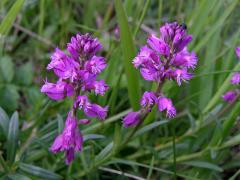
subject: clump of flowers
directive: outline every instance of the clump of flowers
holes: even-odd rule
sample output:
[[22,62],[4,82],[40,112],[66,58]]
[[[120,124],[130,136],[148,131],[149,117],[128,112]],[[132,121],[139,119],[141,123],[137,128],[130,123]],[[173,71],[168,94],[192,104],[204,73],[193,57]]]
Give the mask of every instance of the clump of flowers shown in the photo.
[[[226,92],[222,97],[224,101],[229,102],[234,102],[238,97],[239,99],[240,91],[237,87],[236,89],[231,90]],[[232,77],[230,81],[231,83],[231,84],[235,85],[239,85],[240,83],[240,72],[235,72]],[[237,57],[240,58],[240,47],[237,47],[235,52],[236,52]]]
[[57,83],[51,83],[46,80],[40,91],[45,93],[48,97],[56,101],[61,100],[67,97],[73,96],[74,100],[74,104],[68,114],[63,132],[56,138],[50,149],[54,153],[65,151],[66,161],[68,165],[74,158],[74,153],[77,151],[81,151],[83,142],[83,138],[78,126],[80,124],[86,124],[90,123],[90,119],[84,119],[78,120],[76,115],[78,109],[82,109],[86,116],[90,118],[97,118],[101,120],[105,119],[107,115],[108,107],[101,107],[100,105],[92,103],[88,100],[87,94],[92,91],[97,95],[103,96],[108,87],[103,80],[97,80],[97,76],[106,68],[106,63],[104,57],[98,56],[95,54],[103,48],[97,38],[93,38],[88,34],[83,35],[77,34],[76,36],[72,37],[70,42],[67,45],[67,53],[57,48],[55,50],[51,57],[51,62],[48,64],[47,69],[52,70],[58,78]]
[[196,54],[193,52],[189,52],[187,48],[188,43],[192,41],[192,36],[187,33],[187,28],[185,24],[180,25],[176,22],[171,23],[166,23],[164,26],[160,27],[160,37],[158,37],[154,34],[150,35],[147,41],[147,45],[141,47],[140,51],[133,61],[133,64],[135,68],[139,69],[141,74],[145,80],[149,81],[153,81],[158,84],[158,88],[156,92],[145,92],[143,95],[140,103],[142,108],[136,112],[131,112],[123,119],[123,123],[125,127],[134,126],[140,123],[143,116],[150,112],[152,108],[156,103],[160,112],[166,111],[166,115],[168,118],[172,118],[176,116],[176,110],[173,104],[171,99],[166,97],[161,91],[161,88],[164,82],[168,80],[175,80],[180,87],[182,82],[186,82],[190,80],[194,75],[188,71],[196,69],[195,68],[198,60]]

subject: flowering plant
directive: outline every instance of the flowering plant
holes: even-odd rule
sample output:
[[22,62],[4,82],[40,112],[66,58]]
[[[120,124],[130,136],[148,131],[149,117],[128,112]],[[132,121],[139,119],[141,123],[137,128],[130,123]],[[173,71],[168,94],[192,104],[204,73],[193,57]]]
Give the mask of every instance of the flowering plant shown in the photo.
[[[233,90],[227,91],[222,97],[224,101],[228,102],[232,102],[239,98],[240,92],[240,90],[237,88],[236,88]],[[230,81],[232,85],[239,85],[240,83],[240,72],[235,72],[232,77]],[[238,58],[240,58],[240,47],[237,47],[235,51]]]
[[182,82],[190,80],[193,76],[189,71],[191,69],[195,69],[197,62],[197,55],[193,52],[189,52],[187,48],[188,43],[192,41],[192,36],[187,33],[187,28],[185,24],[180,25],[176,22],[171,23],[167,23],[160,28],[160,38],[153,34],[149,37],[147,41],[147,45],[143,46],[140,50],[139,54],[134,58],[133,63],[134,67],[140,70],[140,72],[143,78],[148,81],[153,81],[157,83],[158,87],[155,92],[150,92],[146,91],[143,95],[140,103],[143,108],[139,111],[135,112],[131,112],[123,119],[123,123],[125,127],[134,126],[140,123],[141,119],[141,115],[145,116],[149,112],[151,111],[152,107],[156,104],[160,112],[166,111],[166,116],[169,118],[173,118],[176,114],[176,110],[173,104],[171,99],[166,97],[161,91],[161,88],[164,82],[168,80],[172,80],[176,81],[179,86],[183,83]]
[[53,70],[55,74],[59,79],[56,83],[51,83],[46,80],[40,91],[44,93],[53,100],[61,100],[67,97],[73,96],[74,102],[72,107],[68,114],[64,130],[55,140],[50,149],[54,153],[64,151],[66,156],[66,163],[69,164],[74,158],[74,151],[81,151],[83,142],[83,138],[77,124],[86,124],[90,123],[90,119],[82,119],[78,121],[77,116],[77,110],[79,109],[83,110],[86,116],[92,118],[97,118],[101,120],[105,119],[107,115],[108,107],[102,107],[97,104],[91,103],[87,96],[88,92],[94,91],[96,95],[101,95],[102,97],[108,88],[108,87],[103,80],[97,80],[97,76],[105,69],[106,63],[104,58],[96,55],[97,52],[103,48],[97,38],[93,38],[88,34],[83,35],[79,34],[71,38],[71,42],[67,44],[67,53],[57,48],[55,50],[51,57],[51,61],[46,68],[49,70]]

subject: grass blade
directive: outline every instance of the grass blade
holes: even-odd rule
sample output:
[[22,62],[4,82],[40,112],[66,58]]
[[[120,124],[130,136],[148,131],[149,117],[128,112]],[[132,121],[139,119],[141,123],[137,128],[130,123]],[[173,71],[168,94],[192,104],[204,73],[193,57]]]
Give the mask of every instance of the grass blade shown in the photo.
[[133,37],[134,36],[135,37],[137,33],[138,32],[141,25],[147,12],[148,8],[150,4],[151,0],[147,0],[143,9],[143,12],[142,13],[139,21],[136,28],[135,29]]
[[214,164],[208,162],[202,161],[187,161],[189,162],[180,163],[183,164],[193,166],[203,168],[210,169],[210,170],[222,172],[223,170],[222,168]]
[[9,128],[8,132],[7,145],[7,159],[11,162],[13,163],[15,158],[17,148],[19,132],[19,125],[18,114],[16,111],[12,116],[10,120]]
[[222,27],[225,22],[225,21],[227,18],[232,12],[236,6],[238,2],[238,0],[233,0],[226,10],[224,12],[221,17],[217,18],[220,19],[212,26],[210,31],[208,32],[207,32],[206,36],[204,36],[200,42],[196,45],[194,49],[196,51],[194,52],[199,52],[200,49],[208,43],[211,38],[209,37],[211,37],[215,34],[218,29]]
[[115,8],[120,29],[120,38],[124,59],[124,69],[126,74],[128,85],[128,93],[131,105],[134,111],[139,109],[140,89],[137,72],[133,67],[132,63],[131,62],[133,59],[135,55],[135,49],[133,41],[133,37],[130,31],[130,29],[128,23],[126,14],[122,5],[121,0],[115,0]]
[[54,180],[62,179],[62,177],[61,176],[50,171],[39,167],[28,164],[22,163],[20,163],[20,170],[22,170],[24,172],[37,177],[45,179]]
[[15,19],[16,19],[17,15],[19,12],[24,3],[24,0],[17,0],[12,7],[8,13],[3,20],[0,26],[0,35],[7,35],[11,28],[13,24]]
[[[231,73],[227,78],[219,89],[215,94],[211,100],[209,102],[206,107],[203,111],[203,113],[207,113],[210,110],[216,105],[219,100],[221,100],[221,97],[224,93],[231,85],[230,80],[232,76],[233,73]],[[238,63],[233,70],[234,71],[239,71],[240,69],[240,63]]]
[[0,125],[2,129],[5,136],[6,138],[7,136],[9,124],[9,118],[5,111],[0,107]]

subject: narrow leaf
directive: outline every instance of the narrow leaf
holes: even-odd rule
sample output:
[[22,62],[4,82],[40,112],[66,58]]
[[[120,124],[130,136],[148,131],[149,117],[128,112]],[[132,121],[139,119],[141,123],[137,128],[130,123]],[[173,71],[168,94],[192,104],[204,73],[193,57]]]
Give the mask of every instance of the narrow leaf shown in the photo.
[[17,15],[19,12],[24,3],[24,0],[17,0],[13,5],[6,16],[5,17],[2,22],[0,26],[0,35],[7,35],[14,22],[15,18],[16,20]]
[[189,162],[180,163],[183,164],[196,167],[204,168],[220,172],[224,171],[223,170],[222,168],[214,164],[208,162],[202,161],[187,161]]
[[105,138],[105,136],[98,134],[88,134],[83,136],[84,142],[88,140],[92,140],[101,139]]
[[0,125],[2,129],[5,136],[6,137],[7,137],[9,124],[9,118],[5,111],[0,107]]
[[113,147],[113,142],[109,143],[97,156],[96,155],[95,162],[102,161],[109,153]]
[[19,132],[19,123],[18,114],[16,111],[12,116],[10,120],[9,128],[8,132],[7,145],[7,159],[11,162],[13,163],[15,158],[17,148]]
[[31,164],[20,163],[20,170],[22,170],[24,172],[37,177],[45,179],[54,180],[62,179],[62,177],[60,175],[56,174],[55,173],[50,171],[37,166],[29,165]]
[[135,136],[133,137],[136,137],[142,134],[152,130],[153,129],[161,125],[163,125],[169,122],[170,121],[165,120],[161,120],[161,121],[154,122],[146,126],[145,126],[136,132]]
[[[230,80],[232,76],[233,73],[231,73],[226,79],[223,83],[221,87],[219,89],[211,99],[204,110],[203,109],[203,113],[207,113],[210,110],[215,106],[217,102],[221,100],[221,97],[231,85]],[[239,71],[240,69],[240,63],[238,63],[235,67],[233,71]]]
[[6,176],[9,178],[11,179],[9,180],[29,180],[31,179],[26,176],[18,173],[15,174],[13,174]]
[[63,130],[64,126],[64,124],[62,116],[58,114],[57,116],[58,124],[58,134],[61,134]]
[[133,59],[135,55],[135,49],[133,41],[133,37],[130,31],[130,29],[128,23],[126,14],[122,5],[121,0],[115,0],[115,8],[117,15],[118,22],[120,29],[120,40],[124,58],[124,69],[126,74],[128,90],[128,94],[130,101],[133,110],[139,110],[140,88],[138,80],[138,76],[137,72],[133,67],[132,63],[131,62]]

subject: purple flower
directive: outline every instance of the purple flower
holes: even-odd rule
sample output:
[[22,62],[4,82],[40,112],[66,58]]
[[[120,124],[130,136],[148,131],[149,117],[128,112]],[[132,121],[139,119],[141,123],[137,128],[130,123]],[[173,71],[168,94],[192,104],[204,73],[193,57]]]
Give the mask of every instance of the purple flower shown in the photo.
[[176,22],[172,22],[174,23],[167,23],[163,26],[160,29],[161,35],[161,39],[168,44],[171,43],[172,43],[173,47],[173,52],[178,53],[176,52],[180,52],[192,39],[192,36],[187,34],[187,30],[186,25],[180,25]]
[[131,112],[127,114],[128,115],[124,117],[123,121],[123,125],[126,127],[130,127],[135,126],[139,124],[141,120],[140,116],[140,112],[138,111],[136,112]]
[[88,61],[86,61],[85,65],[85,69],[90,73],[94,74],[98,74],[104,70],[106,66],[105,59],[102,57],[94,56]]
[[169,56],[170,52],[170,48],[168,44],[163,41],[155,36],[156,35],[151,35],[148,39],[147,41],[149,46],[158,53],[165,56]]
[[94,88],[94,84],[96,80],[96,75],[94,74],[92,74],[85,70],[81,70],[78,72],[79,78],[79,84],[80,84],[82,88],[80,89],[83,91],[89,91],[93,89]]
[[160,112],[164,111],[165,109],[167,112],[167,116],[168,118],[172,118],[176,116],[176,110],[172,103],[171,99],[167,98],[163,96],[160,96],[158,99],[158,108]]
[[99,81],[95,81],[94,84],[94,89],[95,93],[101,95],[102,97],[107,90],[108,90],[108,85],[103,81],[105,80],[101,80]]
[[235,51],[237,56],[238,56],[239,59],[240,57],[240,46],[238,47],[237,47]]
[[[240,90],[238,89],[233,89],[235,90],[231,90],[225,93],[222,97],[224,101],[231,102],[235,101],[240,94]],[[232,77],[231,80],[231,84],[236,85],[240,84],[240,72],[235,72]],[[236,53],[239,58],[240,58],[240,47],[237,47],[236,49]]]
[[234,73],[234,74],[231,79],[231,83],[234,84],[239,84],[240,82],[240,73],[238,72]]
[[92,120],[86,119],[80,119],[79,122],[81,124],[89,124],[91,121]]
[[154,76],[155,72],[153,71],[148,70],[150,69],[145,68],[141,68],[140,71],[141,74],[145,80],[150,81],[154,81],[155,80]]
[[73,94],[73,86],[71,84],[67,84],[67,83],[61,80],[59,80],[56,84],[47,82],[47,80],[43,86],[42,85],[41,92],[44,93],[50,98],[54,100],[60,100],[66,97],[67,96],[72,96]]
[[82,95],[81,97],[81,95],[77,97],[74,103],[74,108],[84,109],[89,103],[88,98],[86,95]]
[[71,148],[65,151],[65,158],[66,158],[65,162],[68,166],[74,159],[75,155],[74,156],[75,153],[73,148]]
[[96,104],[91,104],[89,103],[84,109],[84,111],[87,116],[95,118],[95,117],[101,120],[104,120],[106,118],[108,109],[107,105],[106,107],[101,107],[100,105]]
[[195,67],[197,63],[198,60],[196,54],[193,52],[191,53],[187,51],[187,48],[184,48],[183,50],[178,53],[174,56],[172,64],[176,66],[182,66],[182,67],[195,69]]
[[47,69],[53,69],[54,72],[59,78],[66,79],[70,78],[71,80],[75,79],[77,74],[75,71],[76,69],[79,65],[78,63],[69,57],[62,51],[60,49],[56,48],[54,53],[52,54],[51,58],[51,62],[48,64]]
[[55,140],[50,149],[53,153],[56,153],[60,151],[65,151],[66,159],[66,163],[69,164],[74,158],[74,152],[77,151],[81,151],[83,142],[83,138],[78,128],[77,124],[77,119],[73,116],[73,112],[71,110],[68,115],[67,119],[65,123],[65,127],[63,131]]
[[71,38],[71,42],[67,44],[67,49],[75,60],[83,60],[83,58],[90,57],[94,55],[101,49],[102,49],[102,45],[99,42],[97,38],[93,38],[89,35],[91,34],[80,35],[82,34],[77,34],[76,36]]
[[74,104],[74,107],[79,107],[79,109],[83,109],[85,114],[90,117],[95,117],[101,120],[104,120],[105,119],[107,115],[108,107],[106,106],[107,107],[102,107],[96,104],[91,104],[88,99],[87,96],[78,96]]
[[161,34],[160,38],[154,35],[150,36],[147,41],[148,46],[143,46],[140,50],[139,54],[134,58],[133,63],[135,67],[140,69],[140,72],[144,79],[148,81],[155,81],[158,83],[162,82],[167,79],[175,79],[180,86],[183,81],[189,81],[192,77],[191,73],[188,72],[189,68],[194,69],[197,63],[197,58],[195,52],[188,52],[186,45],[192,40],[192,36],[188,35],[186,29],[185,25],[180,25],[175,22],[173,23],[167,23],[162,27],[160,29]]
[[97,80],[97,76],[106,68],[106,63],[103,57],[96,56],[96,54],[102,47],[97,38],[93,38],[88,34],[82,35],[78,34],[71,38],[71,42],[67,44],[67,50],[69,54],[66,54],[57,47],[51,56],[51,60],[46,69],[53,70],[59,79],[56,84],[47,82],[42,86],[41,91],[46,94],[52,99],[56,100],[60,100],[68,96],[75,94],[73,108],[68,115],[63,132],[58,136],[56,138],[50,149],[54,153],[61,151],[65,151],[66,161],[67,165],[73,160],[75,151],[81,151],[82,147],[83,139],[79,129],[78,128],[78,124],[87,124],[91,121],[87,119],[82,119],[78,122],[76,117],[77,109],[83,110],[86,116],[99,118],[101,120],[105,119],[107,115],[108,107],[102,107],[96,104],[93,104],[89,102],[87,94],[91,91],[95,91],[95,94],[104,95],[108,87],[104,80]]
[[222,96],[223,100],[227,102],[231,102],[235,100],[237,95],[236,91],[229,91],[227,92]]
[[185,82],[191,79],[192,78],[192,74],[190,74],[186,71],[188,70],[182,69],[175,69],[177,70],[173,71],[172,77],[175,78],[179,86],[181,85],[182,81],[186,81]]
[[55,140],[50,148],[50,151],[54,153],[60,152],[62,150],[62,146],[63,142],[62,143],[63,138],[62,140],[62,134],[61,134],[55,138]]
[[[137,112],[132,112],[123,119],[124,126],[128,127],[128,124],[132,124],[135,125],[135,122],[139,122],[140,112],[149,112],[156,102],[158,105],[159,111],[161,112],[166,110],[166,114],[168,118],[176,117],[176,110],[172,103],[171,99],[164,97],[161,91],[162,84],[168,80],[175,80],[179,86],[184,82],[188,81],[194,76],[190,71],[195,69],[198,59],[195,53],[187,51],[187,46],[192,39],[192,36],[187,33],[187,28],[185,24],[180,25],[176,22],[171,23],[167,23],[160,28],[160,36],[152,34],[147,40],[147,45],[143,46],[140,50],[138,54],[133,60],[133,66],[139,70],[143,78],[148,81],[154,81],[158,84],[158,88],[156,92],[145,92],[141,100],[142,109]],[[155,96],[160,94],[161,94],[160,98]]]
[[76,151],[81,151],[82,147],[82,143],[83,141],[82,136],[78,128],[77,123],[78,125],[77,119],[73,116],[73,112],[71,110],[68,114],[68,115],[67,119],[65,123],[65,127],[62,134],[62,148],[63,150],[67,150],[71,148],[72,148]]
[[133,63],[135,67],[135,68],[139,68],[140,66],[145,67],[147,64],[153,62],[151,63],[159,64],[160,62],[159,56],[157,56],[157,55],[153,50],[146,46],[143,46],[140,51],[138,55],[134,58]]
[[143,108],[148,108],[146,109],[151,110],[152,106],[154,106],[154,105],[157,101],[157,97],[156,97],[154,92],[146,92],[148,91],[144,92],[143,97],[142,95],[141,103],[140,103]]

